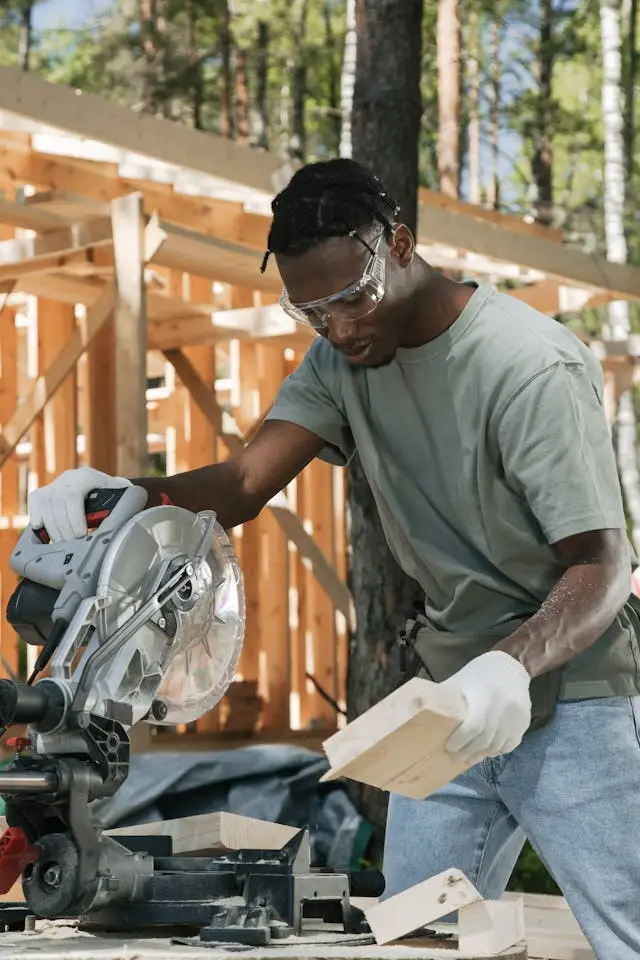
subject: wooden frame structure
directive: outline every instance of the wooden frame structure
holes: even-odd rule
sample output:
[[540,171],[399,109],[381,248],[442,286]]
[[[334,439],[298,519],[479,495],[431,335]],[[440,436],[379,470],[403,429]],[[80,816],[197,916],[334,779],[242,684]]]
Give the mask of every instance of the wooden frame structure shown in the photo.
[[[313,333],[295,324],[278,308],[279,279],[272,261],[264,273],[259,270],[268,230],[270,200],[292,172],[277,157],[121,108],[10,68],[0,67],[0,599],[2,611],[14,583],[7,557],[25,519],[28,491],[66,469],[86,462],[108,472],[134,476],[149,471],[149,457],[169,473],[196,468],[234,453],[259,425],[285,376],[297,366]],[[270,740],[316,729],[321,740],[336,728],[345,692],[347,627],[354,617],[346,580],[343,472],[316,461],[256,520],[232,532],[247,586],[248,627],[239,677],[220,708],[197,723],[198,733],[234,736],[259,731]],[[512,293],[552,315],[616,299],[640,300],[640,270],[593,257],[568,247],[556,231],[421,190],[418,238],[420,252],[434,265],[513,284]],[[635,344],[598,345],[605,366],[624,373],[615,383],[635,376]],[[0,670],[21,674],[24,658],[0,615]]]

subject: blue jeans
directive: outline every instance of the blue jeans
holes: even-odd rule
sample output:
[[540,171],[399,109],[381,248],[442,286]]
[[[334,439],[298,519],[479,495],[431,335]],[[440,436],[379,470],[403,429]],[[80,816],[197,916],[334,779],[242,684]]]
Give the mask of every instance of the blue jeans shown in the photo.
[[486,899],[498,899],[503,894],[526,836],[558,884],[598,960],[638,960],[640,956],[640,696],[559,702],[554,719],[545,727],[528,735],[512,753],[479,763],[426,800],[418,801],[394,795],[390,797],[384,853],[385,898],[453,866],[462,870]]

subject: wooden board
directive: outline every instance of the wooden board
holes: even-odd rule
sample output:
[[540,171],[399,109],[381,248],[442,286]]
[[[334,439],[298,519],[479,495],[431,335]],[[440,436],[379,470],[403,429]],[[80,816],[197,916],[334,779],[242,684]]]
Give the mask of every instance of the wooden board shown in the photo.
[[144,274],[144,221],[142,196],[138,192],[122,198],[112,204],[112,226],[114,249],[116,292],[113,317],[115,386],[114,397],[116,460],[116,472],[118,476],[132,477],[144,475],[147,469],[146,353],[147,349],[146,304]]
[[462,871],[452,868],[434,876],[378,903],[365,910],[365,916],[378,945],[385,945],[402,939],[428,925],[466,906],[483,900],[480,893]]
[[404,684],[324,742],[323,746],[332,768],[320,780],[333,780],[344,777],[417,799],[423,799],[467,769],[469,765],[453,759],[444,751],[444,744],[449,736],[462,722],[466,713],[463,698],[428,680],[416,677]]
[[282,162],[277,155],[240,146],[229,139],[176,124],[171,121],[143,115],[98,96],[46,81],[36,74],[27,73],[15,67],[1,66],[0,71],[0,106],[9,112],[74,135],[91,139],[201,173],[230,180],[271,193]]
[[522,896],[509,901],[484,900],[468,905],[459,911],[458,924],[458,947],[461,952],[481,956],[492,956],[525,940],[525,925]]
[[220,812],[172,820],[158,821],[105,831],[109,836],[170,836],[173,841],[173,855],[221,852],[240,849],[279,849],[298,832],[298,828],[224,812]]

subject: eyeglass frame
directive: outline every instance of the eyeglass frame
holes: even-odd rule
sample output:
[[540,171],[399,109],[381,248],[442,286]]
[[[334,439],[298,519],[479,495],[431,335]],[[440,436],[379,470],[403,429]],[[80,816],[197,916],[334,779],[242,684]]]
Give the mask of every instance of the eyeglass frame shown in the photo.
[[306,315],[304,311],[313,310],[326,304],[337,303],[354,294],[359,295],[365,292],[367,287],[373,287],[369,294],[372,304],[370,308],[357,316],[349,317],[335,317],[341,323],[354,323],[373,311],[384,298],[386,285],[386,257],[380,252],[386,238],[386,233],[384,229],[376,239],[373,247],[355,231],[351,231],[348,235],[357,239],[369,250],[370,255],[360,279],[338,292],[329,296],[300,304],[292,304],[284,287],[279,302],[282,309],[297,322],[317,330],[324,330],[328,328],[328,322],[333,315],[328,311],[324,318],[315,319]]

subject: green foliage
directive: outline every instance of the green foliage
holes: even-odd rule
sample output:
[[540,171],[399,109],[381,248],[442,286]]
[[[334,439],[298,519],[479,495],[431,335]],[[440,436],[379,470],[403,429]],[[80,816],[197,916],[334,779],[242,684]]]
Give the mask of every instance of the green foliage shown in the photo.
[[559,895],[561,891],[530,844],[526,842],[508,886],[509,891]]

